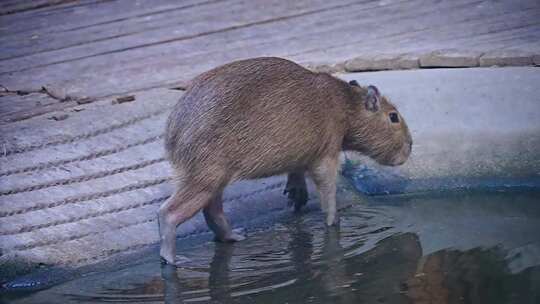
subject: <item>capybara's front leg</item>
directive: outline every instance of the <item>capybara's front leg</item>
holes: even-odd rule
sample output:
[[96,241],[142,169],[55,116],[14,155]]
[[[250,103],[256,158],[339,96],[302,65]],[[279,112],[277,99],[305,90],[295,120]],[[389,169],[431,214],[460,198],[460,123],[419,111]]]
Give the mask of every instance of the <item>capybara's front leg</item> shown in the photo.
[[321,207],[326,213],[326,223],[328,226],[337,225],[339,221],[339,217],[336,213],[336,184],[338,164],[338,155],[332,156],[327,156],[314,164],[310,171],[312,178],[318,189]]
[[303,170],[298,172],[293,172],[288,174],[287,182],[286,186],[284,190],[284,194],[288,194],[289,204],[294,204],[294,208],[295,212],[299,212],[303,206],[307,204],[308,198],[308,193],[305,178]]
[[161,206],[158,212],[158,219],[160,238],[160,255],[163,262],[170,264],[175,264],[176,250],[176,227],[191,218],[198,211],[208,204],[214,195],[214,193],[209,191],[203,191],[196,193],[192,192],[190,188],[187,187],[178,191]]

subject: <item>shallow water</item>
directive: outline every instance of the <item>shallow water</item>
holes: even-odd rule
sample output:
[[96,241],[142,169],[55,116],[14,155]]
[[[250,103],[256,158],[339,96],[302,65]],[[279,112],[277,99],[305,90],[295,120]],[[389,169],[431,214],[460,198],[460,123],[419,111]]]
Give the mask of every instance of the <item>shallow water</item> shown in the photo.
[[328,229],[324,227],[321,212],[313,210],[299,216],[289,216],[270,228],[248,231],[248,240],[234,244],[216,244],[212,242],[201,242],[178,249],[191,260],[179,268],[159,265],[156,254],[131,263],[129,267],[112,271],[89,274],[42,291],[11,300],[15,303],[125,302],[130,303],[364,303],[540,303],[540,192],[461,192],[360,198],[341,211],[340,229]]

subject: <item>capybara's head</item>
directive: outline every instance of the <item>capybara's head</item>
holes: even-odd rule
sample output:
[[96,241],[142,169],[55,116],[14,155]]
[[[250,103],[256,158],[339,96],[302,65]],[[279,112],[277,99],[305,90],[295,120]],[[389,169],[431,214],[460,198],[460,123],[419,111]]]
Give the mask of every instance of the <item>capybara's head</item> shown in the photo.
[[411,152],[412,146],[412,139],[407,124],[396,108],[386,97],[381,95],[379,91],[375,86],[362,87],[354,80],[349,82],[350,89],[352,90],[349,113],[348,114],[348,130],[343,145],[345,150],[353,150],[358,151],[374,159],[379,163],[384,165],[395,166],[403,164],[408,158]]

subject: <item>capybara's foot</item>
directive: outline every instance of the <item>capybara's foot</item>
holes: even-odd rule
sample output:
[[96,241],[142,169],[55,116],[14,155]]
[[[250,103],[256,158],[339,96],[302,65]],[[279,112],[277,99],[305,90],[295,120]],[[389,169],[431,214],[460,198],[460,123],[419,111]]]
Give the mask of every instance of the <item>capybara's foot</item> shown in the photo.
[[174,261],[171,261],[161,256],[160,257],[160,263],[163,265],[170,265],[174,264]]
[[292,188],[288,189],[286,188],[283,193],[288,195],[288,205],[290,206],[294,206],[294,208],[295,212],[299,212],[303,206],[307,204],[308,198],[308,193],[307,189],[303,188]]
[[227,237],[227,241],[230,242],[235,242],[242,241],[246,239],[245,235],[238,233],[233,232],[230,236]]
[[290,174],[285,188],[283,194],[286,194],[288,197],[288,206],[294,206],[295,212],[299,212],[303,206],[307,204],[308,198],[308,193],[305,181],[303,174]]
[[180,267],[191,261],[190,259],[182,255],[176,255],[175,257],[171,259],[167,259],[162,256],[160,258],[161,263],[164,265],[169,265],[173,266]]
[[246,238],[239,230],[235,229],[225,236],[221,237],[217,236],[215,236],[214,240],[218,242],[227,243],[231,243],[241,241],[246,239]]
[[162,252],[160,252],[160,261],[163,265],[164,264],[174,265],[175,261],[175,259],[174,255],[168,254],[166,254]]
[[158,213],[158,224],[160,236],[160,259],[163,264],[168,264],[173,265],[174,263],[176,246],[175,245],[175,236],[176,238],[175,232],[174,225],[169,224],[165,219],[162,213]]
[[326,225],[329,227],[339,227],[340,219],[338,215],[336,214],[330,215],[332,214],[328,214],[326,218]]

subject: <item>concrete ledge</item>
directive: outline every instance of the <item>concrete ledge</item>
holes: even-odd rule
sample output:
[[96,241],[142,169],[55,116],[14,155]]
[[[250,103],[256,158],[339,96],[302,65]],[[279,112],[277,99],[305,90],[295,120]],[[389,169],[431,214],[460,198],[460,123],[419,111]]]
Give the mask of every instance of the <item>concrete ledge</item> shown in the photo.
[[479,59],[483,52],[470,51],[453,49],[443,50],[435,51],[420,57],[420,67],[424,68],[445,67],[475,67],[479,66]]
[[371,56],[359,57],[346,61],[344,67],[347,72],[369,71],[386,70],[391,70],[414,69],[419,68],[419,60],[418,56],[411,54],[400,54],[396,55],[388,54],[383,54]]
[[346,64],[341,62],[337,63],[321,62],[305,62],[301,64],[306,68],[314,72],[329,73],[331,74],[341,72],[345,70],[344,65]]
[[533,65],[533,54],[527,52],[512,50],[502,50],[500,51],[494,51],[483,54],[480,58],[479,61],[480,66],[484,67],[495,66],[528,66]]
[[305,67],[316,72],[336,73],[345,72],[364,72],[394,70],[403,70],[433,68],[459,68],[492,67],[529,66],[540,65],[540,54],[532,52],[520,50],[489,50],[483,51],[452,49],[444,49],[428,53],[414,52],[410,53],[384,54],[366,54],[355,57],[348,60],[336,62],[301,62]]

